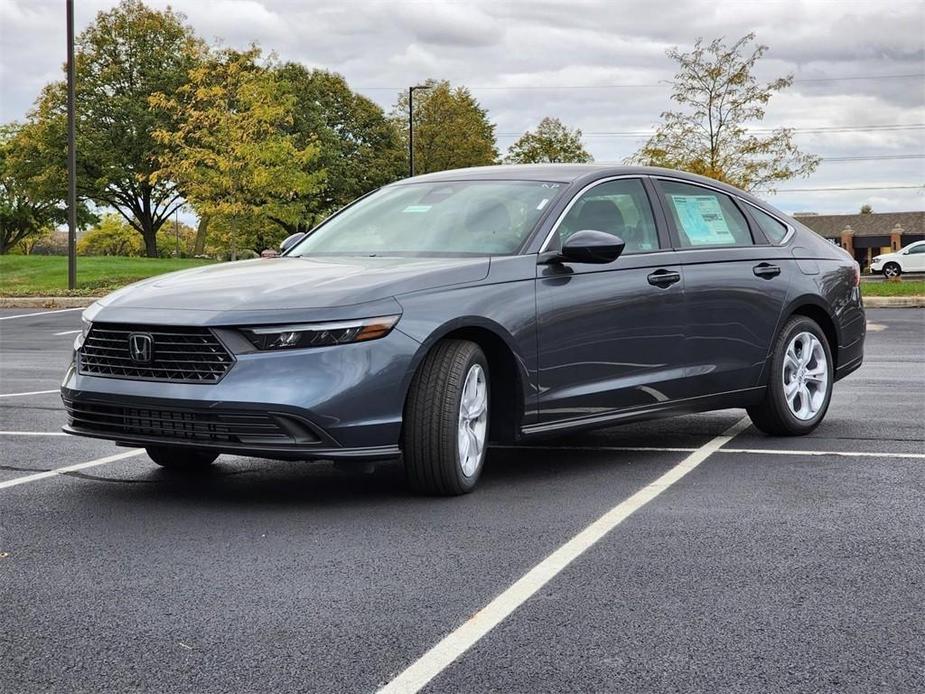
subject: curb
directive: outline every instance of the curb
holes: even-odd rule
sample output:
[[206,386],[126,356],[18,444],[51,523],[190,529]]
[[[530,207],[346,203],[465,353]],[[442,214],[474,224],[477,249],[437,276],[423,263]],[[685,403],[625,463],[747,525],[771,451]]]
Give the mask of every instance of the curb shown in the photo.
[[863,303],[865,308],[921,308],[925,307],[925,296],[909,296],[887,297],[863,297]]
[[91,297],[75,296],[73,297],[0,297],[0,308],[43,308],[47,309],[68,308],[77,308],[86,307],[100,298],[98,297]]

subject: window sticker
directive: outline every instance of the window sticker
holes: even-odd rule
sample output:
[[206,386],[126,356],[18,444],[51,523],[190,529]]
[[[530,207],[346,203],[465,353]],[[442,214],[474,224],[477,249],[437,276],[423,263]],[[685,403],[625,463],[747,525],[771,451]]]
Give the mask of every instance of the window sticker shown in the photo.
[[403,213],[426,213],[431,209],[432,205],[409,205],[402,210]]
[[541,202],[537,205],[536,209],[539,210],[543,210],[549,201],[548,197],[541,200]]
[[711,195],[678,195],[670,194],[671,200],[677,212],[684,232],[692,245],[726,245],[735,243],[735,239],[730,230],[723,214],[718,197]]

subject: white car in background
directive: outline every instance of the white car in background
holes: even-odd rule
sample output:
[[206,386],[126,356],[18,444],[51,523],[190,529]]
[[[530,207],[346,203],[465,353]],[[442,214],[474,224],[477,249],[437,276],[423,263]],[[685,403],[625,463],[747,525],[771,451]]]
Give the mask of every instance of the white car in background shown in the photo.
[[873,258],[870,267],[872,273],[881,273],[887,278],[897,277],[904,273],[917,272],[925,272],[925,241],[919,241],[911,244],[893,253],[879,255]]

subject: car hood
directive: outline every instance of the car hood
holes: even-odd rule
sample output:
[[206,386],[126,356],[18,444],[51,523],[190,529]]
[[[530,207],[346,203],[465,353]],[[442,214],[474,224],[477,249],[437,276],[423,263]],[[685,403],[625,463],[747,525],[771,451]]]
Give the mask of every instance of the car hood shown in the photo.
[[283,257],[217,264],[162,275],[133,284],[109,295],[99,302],[101,306],[114,309],[197,310],[215,312],[329,308],[366,303],[410,292],[481,280],[487,276],[490,263],[488,258]]

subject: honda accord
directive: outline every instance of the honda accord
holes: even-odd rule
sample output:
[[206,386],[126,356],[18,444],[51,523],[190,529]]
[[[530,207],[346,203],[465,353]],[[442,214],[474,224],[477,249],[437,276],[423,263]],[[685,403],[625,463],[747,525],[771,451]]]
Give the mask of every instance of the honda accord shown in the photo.
[[281,257],[213,265],[147,279],[118,291],[89,306],[62,389],[70,433],[145,448],[155,464],[185,470],[211,464],[221,452],[275,459],[376,460],[400,458],[412,488],[430,494],[461,494],[474,488],[484,467],[487,446],[668,415],[725,408],[745,408],[758,429],[771,435],[801,435],[812,431],[825,417],[835,382],[861,366],[866,323],[859,288],[859,267],[847,253],[748,193],[709,179],[665,169],[587,165],[486,166],[419,176],[386,186],[345,207],[308,233],[287,238]]

